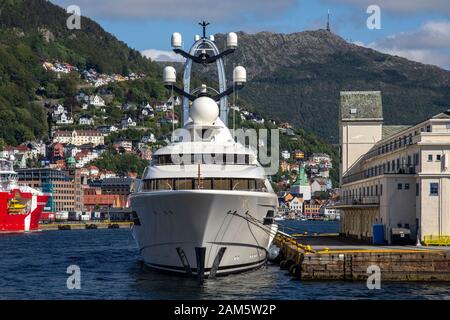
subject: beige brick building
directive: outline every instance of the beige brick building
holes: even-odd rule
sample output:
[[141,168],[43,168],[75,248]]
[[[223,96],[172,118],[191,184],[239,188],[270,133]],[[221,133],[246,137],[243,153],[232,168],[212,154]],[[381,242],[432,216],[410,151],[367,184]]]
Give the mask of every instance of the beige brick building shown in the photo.
[[372,239],[372,224],[383,224],[385,241],[391,243],[393,234],[397,228],[410,230],[412,239],[415,241],[417,234],[422,241],[425,236],[450,236],[450,109],[414,126],[383,126],[383,116],[380,92],[341,92],[340,120],[341,174],[342,192],[339,208],[343,211],[341,227],[341,234],[362,239]]
[[78,146],[86,144],[92,144],[95,146],[104,144],[104,135],[100,131],[94,130],[75,130],[71,131],[57,131],[54,133],[53,140],[54,143],[71,144]]

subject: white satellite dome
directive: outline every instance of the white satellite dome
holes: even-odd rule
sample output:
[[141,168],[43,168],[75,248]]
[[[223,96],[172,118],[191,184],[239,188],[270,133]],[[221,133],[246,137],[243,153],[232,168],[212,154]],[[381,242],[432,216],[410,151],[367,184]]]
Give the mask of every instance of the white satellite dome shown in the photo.
[[196,125],[210,125],[215,122],[219,115],[219,108],[217,104],[214,100],[209,97],[200,97],[194,100],[191,107],[190,112],[190,116],[193,120]]
[[176,83],[176,71],[174,67],[170,66],[166,66],[163,70],[163,80],[164,84],[169,85]]
[[227,47],[230,48],[236,48],[238,45],[238,37],[236,33],[232,32],[231,32],[227,34],[227,40],[226,38]]
[[181,48],[182,46],[182,37],[180,33],[176,32],[172,34],[171,40],[171,44],[173,48]]

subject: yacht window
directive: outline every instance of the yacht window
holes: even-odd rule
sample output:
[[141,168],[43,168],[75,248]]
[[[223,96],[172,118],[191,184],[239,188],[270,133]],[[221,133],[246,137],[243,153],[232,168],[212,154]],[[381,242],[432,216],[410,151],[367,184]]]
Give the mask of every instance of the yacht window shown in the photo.
[[161,190],[173,190],[173,180],[171,179],[162,179],[158,181],[158,189]]
[[195,180],[194,185],[195,183],[195,189],[202,189],[211,190],[212,188],[212,179],[199,179],[201,180],[196,179]]
[[190,190],[193,188],[192,179],[176,179],[175,182],[175,190]]
[[237,190],[260,191],[267,191],[264,180],[262,179],[240,179],[216,178],[200,179],[200,185],[198,179],[190,178],[179,178],[174,179],[148,179],[143,182],[143,191],[170,190],[190,190],[194,189],[217,190]]
[[229,179],[214,179],[213,182],[213,189],[218,190],[230,190],[231,188],[231,180]]
[[232,183],[233,185],[232,190],[247,190],[249,189],[248,184],[248,180],[246,179],[233,179]]
[[258,190],[265,190],[265,185],[264,180],[256,180],[257,191]]

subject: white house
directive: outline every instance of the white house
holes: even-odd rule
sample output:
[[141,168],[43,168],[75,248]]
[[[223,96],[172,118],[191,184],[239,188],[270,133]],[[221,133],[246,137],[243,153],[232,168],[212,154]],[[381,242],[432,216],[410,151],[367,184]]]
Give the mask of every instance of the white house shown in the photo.
[[59,105],[54,108],[53,115],[56,117],[61,114],[66,112],[66,109],[61,105]]
[[157,141],[153,133],[152,133],[149,135],[143,136],[141,140],[141,142],[146,143],[155,143]]
[[98,127],[99,132],[100,131],[105,135],[107,135],[112,132],[116,132],[120,129],[119,128],[113,125],[109,126],[110,125],[106,125]]
[[59,115],[58,116],[56,122],[58,124],[73,124],[73,118],[65,112]]
[[286,160],[290,159],[291,155],[289,151],[287,150],[283,150],[281,153],[281,157]]
[[326,182],[322,180],[316,179],[311,184],[311,191],[314,195],[315,192],[326,192],[327,190],[327,186]]
[[152,110],[147,108],[143,108],[141,112],[142,116],[147,117],[154,118],[154,114]]
[[90,116],[86,115],[79,117],[79,125],[94,125],[94,119]]
[[167,105],[164,103],[160,103],[155,106],[155,110],[158,112],[165,112],[169,109],[167,109]]
[[105,106],[105,101],[100,96],[96,95],[95,96],[91,96],[89,99],[89,103],[94,106],[99,107]]
[[291,211],[293,211],[297,214],[301,215],[303,212],[303,202],[304,202],[303,198],[298,197],[294,197],[289,203],[289,207]]
[[122,128],[135,127],[136,127],[137,124],[136,123],[131,117],[127,117],[123,119],[122,120],[121,122]]

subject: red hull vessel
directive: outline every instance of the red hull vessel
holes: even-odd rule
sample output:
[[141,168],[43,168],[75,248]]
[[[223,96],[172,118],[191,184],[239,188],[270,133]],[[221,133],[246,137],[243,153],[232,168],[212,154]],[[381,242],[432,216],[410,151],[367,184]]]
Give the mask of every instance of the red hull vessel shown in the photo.
[[48,195],[37,195],[30,192],[23,192],[18,189],[14,189],[8,192],[0,192],[0,232],[21,232],[34,231],[38,230],[40,217],[49,197]]
[[38,190],[25,186],[19,186],[17,183],[18,178],[16,173],[13,168],[12,160],[0,159],[0,233],[9,232],[25,232],[38,230],[41,214],[50,196]]

